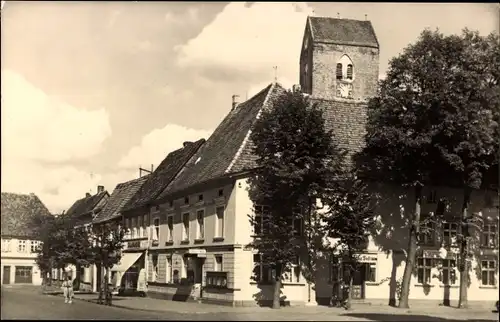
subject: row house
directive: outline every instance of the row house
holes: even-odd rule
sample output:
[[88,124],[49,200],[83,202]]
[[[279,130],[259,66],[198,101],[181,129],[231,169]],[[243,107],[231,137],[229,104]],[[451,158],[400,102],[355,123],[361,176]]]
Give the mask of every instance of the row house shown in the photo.
[[[84,227],[90,229],[93,221],[105,207],[110,196],[103,186],[97,186],[96,194],[86,193],[84,198],[75,201],[71,207],[66,212],[63,216],[72,222],[75,228],[80,228]],[[96,284],[91,282],[96,279],[97,270],[93,267],[88,268],[82,267],[77,267],[73,265],[69,265],[64,273],[61,269],[53,269],[52,276],[53,280],[62,280],[69,274],[74,281],[75,279],[75,286],[77,290],[80,289],[87,291],[96,291]]]
[[[150,195],[147,203],[153,242],[148,245],[146,266],[149,296],[185,301],[192,300],[204,302],[243,306],[268,304],[272,301],[271,270],[260,261],[260,255],[247,246],[264,227],[252,227],[248,217],[265,215],[267,205],[253,205],[248,195],[248,178],[255,166],[256,156],[252,154],[252,143],[249,139],[252,127],[262,109],[272,108],[286,90],[280,85],[274,82],[242,104],[233,103],[232,108],[207,141],[196,152],[160,194]],[[327,128],[332,130],[338,145],[347,150],[349,158],[364,146],[367,100],[377,94],[379,46],[373,27],[369,21],[308,17],[306,24],[300,58],[300,89],[315,103],[324,109]],[[388,198],[376,211],[380,221],[379,230],[373,232],[365,251],[359,255],[363,265],[355,277],[355,298],[372,302],[394,301],[404,268],[404,251],[407,246],[408,229],[404,228],[414,209],[412,192],[380,182],[375,188]],[[411,299],[457,300],[458,294],[452,281],[457,272],[449,267],[456,266],[456,250],[451,242],[457,222],[450,219],[441,226],[431,227],[436,244],[428,245],[423,242],[432,237],[421,236],[415,278],[410,293]],[[498,265],[494,257],[498,250],[498,238],[496,234],[498,215],[497,201],[485,202],[496,198],[496,191],[474,191],[470,211],[483,220],[477,229],[469,233],[481,242],[471,243],[471,263],[476,281],[470,284],[469,300],[485,300],[497,290]],[[324,260],[324,265],[319,265],[314,283],[305,279],[299,267],[306,259],[299,254],[292,273],[283,277],[282,299],[287,303],[312,305],[329,302],[333,287],[344,277],[343,262],[333,255]],[[459,189],[433,187],[430,196],[435,199],[442,194],[450,200],[459,200],[462,193]],[[437,205],[430,199],[422,211],[437,214]],[[446,218],[462,212],[455,206],[446,211]],[[302,223],[290,223],[299,227]]]
[[13,284],[26,284],[41,285],[43,280],[42,274],[35,261],[39,247],[41,247],[41,242],[33,237],[33,224],[35,217],[39,218],[52,216],[41,200],[35,194],[27,194],[7,193],[1,192],[1,275],[2,285]]
[[126,230],[125,245],[120,264],[112,268],[112,271],[120,271],[121,277],[121,288],[123,292],[131,293],[140,292],[146,292],[147,279],[155,278],[149,273],[148,260],[148,252],[151,247],[157,247],[159,242],[160,231],[159,233],[160,222],[158,215],[160,212],[160,207],[151,207],[151,201],[159,195],[163,190],[182,169],[185,164],[205,141],[203,139],[196,142],[185,142],[183,147],[168,154],[160,164],[144,181],[140,188],[124,204],[120,213]]
[[[98,229],[100,225],[112,223],[122,227],[126,227],[126,232],[121,261],[111,268],[111,272],[108,283],[117,283],[111,286],[117,291],[127,288],[132,283],[137,283],[137,274],[125,274],[128,268],[134,265],[138,257],[132,258],[126,252],[134,249],[134,246],[128,243],[128,241],[137,237],[145,235],[146,227],[141,225],[139,229],[131,229],[131,224],[127,225],[126,221],[123,218],[122,211],[131,198],[135,195],[147,180],[150,175],[146,175],[139,178],[118,184],[113,191],[102,211],[93,219],[92,224],[95,229]],[[94,275],[94,280],[89,280],[84,282],[92,282],[94,291],[100,288],[102,271],[100,266],[95,266],[96,273]],[[133,271],[139,273],[139,268],[134,266]],[[86,269],[90,271],[95,268],[91,267]],[[89,272],[84,276],[90,276]]]

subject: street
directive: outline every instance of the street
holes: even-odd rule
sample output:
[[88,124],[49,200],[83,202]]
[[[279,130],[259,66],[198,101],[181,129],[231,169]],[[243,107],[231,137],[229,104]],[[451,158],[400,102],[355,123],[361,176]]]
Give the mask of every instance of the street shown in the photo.
[[[43,295],[38,287],[2,287],[1,302],[1,319],[26,319],[49,320],[76,319],[93,320],[91,319],[128,320],[186,320],[239,321],[262,320],[329,321],[402,321],[400,320],[442,322],[470,320],[483,322],[490,321],[498,321],[498,314],[490,311],[479,312],[450,310],[424,314],[409,314],[387,307],[358,309],[349,312],[341,310],[321,308],[315,309],[286,308],[279,310],[273,310],[261,308],[249,308],[238,310],[219,312],[176,312],[171,310],[163,312],[144,311],[99,305],[77,299],[71,304],[65,304],[61,296]],[[207,310],[214,307],[208,305]],[[168,301],[165,306],[173,303]],[[198,306],[194,305],[193,310]]]

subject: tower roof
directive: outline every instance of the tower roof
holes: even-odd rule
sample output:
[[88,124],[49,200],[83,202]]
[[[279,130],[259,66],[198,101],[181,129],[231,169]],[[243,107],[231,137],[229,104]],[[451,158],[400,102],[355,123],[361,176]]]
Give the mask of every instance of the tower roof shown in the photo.
[[308,19],[308,23],[310,27],[312,38],[314,42],[329,43],[343,45],[352,45],[379,48],[379,44],[372,25],[370,21],[364,21],[348,19],[343,19],[327,17],[310,17]]

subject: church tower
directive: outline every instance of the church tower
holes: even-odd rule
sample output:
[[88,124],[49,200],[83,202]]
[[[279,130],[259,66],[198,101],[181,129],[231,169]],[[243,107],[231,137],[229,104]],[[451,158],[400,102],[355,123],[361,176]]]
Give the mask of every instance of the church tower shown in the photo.
[[310,95],[312,100],[324,108],[326,125],[333,133],[338,146],[348,151],[348,162],[354,154],[362,149],[365,143],[366,124],[367,118],[366,108],[368,100],[377,94],[379,67],[379,45],[371,22],[346,19],[323,17],[308,17],[304,34],[300,58],[300,85],[302,92]]
[[376,94],[379,70],[379,46],[371,21],[364,21],[324,17],[308,17],[304,34],[300,58],[300,83],[302,91],[309,94],[314,98],[358,102],[365,102]]

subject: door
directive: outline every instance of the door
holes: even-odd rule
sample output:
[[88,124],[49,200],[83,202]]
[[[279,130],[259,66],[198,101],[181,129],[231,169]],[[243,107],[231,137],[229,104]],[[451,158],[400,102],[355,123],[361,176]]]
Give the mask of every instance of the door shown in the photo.
[[360,265],[359,269],[355,272],[354,273],[353,278],[353,282],[352,299],[365,299],[365,292],[366,270],[366,265],[364,264]]
[[11,267],[9,266],[3,266],[3,275],[2,284],[10,284],[10,279]]
[[16,266],[15,269],[15,281],[13,281],[17,284],[32,284],[32,266]]

